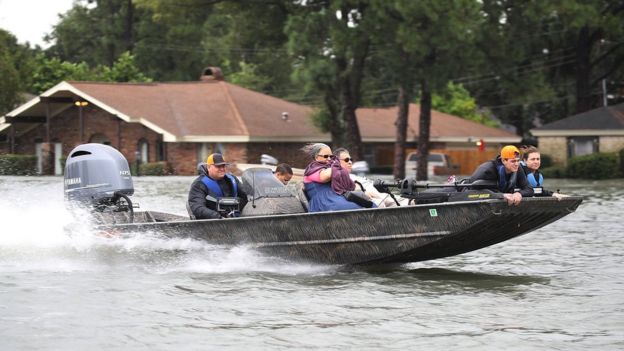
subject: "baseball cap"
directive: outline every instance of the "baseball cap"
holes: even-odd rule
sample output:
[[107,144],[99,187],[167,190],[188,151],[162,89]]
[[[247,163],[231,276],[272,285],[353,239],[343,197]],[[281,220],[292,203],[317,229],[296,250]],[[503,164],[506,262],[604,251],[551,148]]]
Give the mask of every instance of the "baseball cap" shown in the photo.
[[500,152],[500,157],[503,159],[513,159],[518,158],[520,157],[520,153],[517,147],[516,147],[512,145],[507,145],[502,148]]
[[228,164],[224,159],[221,153],[213,153],[208,156],[206,163],[208,165],[228,165]]

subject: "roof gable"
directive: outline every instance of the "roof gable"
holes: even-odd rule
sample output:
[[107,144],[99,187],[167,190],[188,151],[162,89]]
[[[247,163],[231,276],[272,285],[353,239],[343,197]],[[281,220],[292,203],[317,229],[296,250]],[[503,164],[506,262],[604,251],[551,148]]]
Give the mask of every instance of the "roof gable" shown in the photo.
[[[489,127],[482,124],[437,111],[431,110],[431,125],[430,136],[432,141],[467,141],[471,138],[476,139],[485,139],[496,142],[520,142],[520,137],[514,134],[498,128]],[[398,106],[386,108],[359,108],[357,111],[359,126],[363,137],[373,139],[390,137],[394,138],[396,134],[396,128],[394,124],[398,111]],[[420,105],[414,104],[410,104],[409,108],[407,140],[417,140],[419,135]]]
[[624,103],[606,107],[602,107],[578,114],[556,121],[534,129],[536,131],[545,131],[564,130],[568,131],[573,130],[595,130],[624,129]]

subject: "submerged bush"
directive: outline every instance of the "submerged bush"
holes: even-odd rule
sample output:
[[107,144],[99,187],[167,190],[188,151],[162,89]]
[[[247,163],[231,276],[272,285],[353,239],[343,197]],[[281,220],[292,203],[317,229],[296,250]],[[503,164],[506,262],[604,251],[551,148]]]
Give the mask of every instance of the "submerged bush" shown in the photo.
[[36,166],[37,158],[35,155],[25,155],[9,154],[0,155],[0,175],[32,175],[36,174],[37,170]]
[[623,178],[624,176],[624,149],[621,149],[619,152],[619,157],[620,173]]
[[596,153],[592,154],[570,158],[566,170],[566,175],[571,178],[596,179],[602,179],[615,178],[619,176],[620,172],[618,163],[618,159],[615,153]]
[[547,154],[540,154],[541,161],[540,168],[548,168],[553,166],[553,161],[551,156]]
[[144,163],[139,166],[139,175],[146,176],[160,176],[165,175],[170,172],[168,172],[167,162],[153,162],[151,163]]
[[561,166],[551,166],[553,167],[543,168],[545,169],[540,168],[540,171],[544,177],[544,178],[548,179],[549,178],[565,178],[566,176],[566,171],[565,167]]

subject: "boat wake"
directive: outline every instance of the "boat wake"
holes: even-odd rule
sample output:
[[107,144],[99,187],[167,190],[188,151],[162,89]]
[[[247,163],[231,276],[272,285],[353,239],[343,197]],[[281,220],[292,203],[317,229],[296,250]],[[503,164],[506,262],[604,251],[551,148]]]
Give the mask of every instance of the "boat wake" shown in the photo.
[[[280,259],[265,256],[245,247],[227,249],[196,240],[184,238],[166,238],[159,235],[147,233],[129,233],[119,237],[108,237],[94,231],[87,221],[77,222],[75,218],[88,218],[88,216],[76,216],[65,207],[57,180],[44,181],[40,180],[30,184],[27,192],[7,184],[7,178],[0,181],[0,191],[4,196],[0,200],[0,209],[2,230],[0,234],[0,272],[30,272],[34,271],[51,272],[93,271],[99,272],[114,269],[136,269],[157,274],[167,274],[177,272],[218,273],[247,272],[266,272],[289,275],[306,274],[322,274],[335,269],[329,266],[286,263]],[[30,193],[38,194],[35,200]]]

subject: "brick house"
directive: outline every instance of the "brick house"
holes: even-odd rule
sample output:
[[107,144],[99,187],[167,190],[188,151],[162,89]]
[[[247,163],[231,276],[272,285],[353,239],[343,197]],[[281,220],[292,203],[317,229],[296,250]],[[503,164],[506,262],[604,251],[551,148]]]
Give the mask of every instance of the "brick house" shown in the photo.
[[539,147],[541,152],[552,157],[555,164],[566,165],[569,158],[598,152],[617,152],[624,148],[624,102],[617,105],[602,107],[562,119],[531,130],[532,134],[537,137]]
[[[120,150],[130,163],[165,161],[173,174],[190,175],[196,173],[196,164],[204,160],[210,152],[222,152],[229,161],[241,163],[257,163],[264,152],[296,167],[304,167],[307,162],[299,151],[304,144],[310,142],[330,142],[330,136],[314,127],[311,117],[313,109],[237,86],[224,81],[218,68],[208,68],[197,82],[141,83],[62,82],[0,118],[0,153],[37,154],[39,171],[44,174],[62,174],[61,158],[77,145],[89,142],[108,144]],[[484,140],[492,150],[497,150],[500,144],[519,142],[520,138],[502,130],[488,127],[453,116],[432,111],[431,141],[434,148],[445,149],[466,149],[474,154],[476,140]],[[395,137],[396,108],[375,109],[361,108],[357,112],[367,160],[373,165],[386,165],[392,162],[391,154]],[[418,136],[418,105],[412,105],[410,109],[408,140],[414,147]]]

